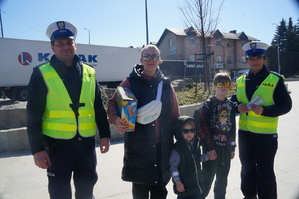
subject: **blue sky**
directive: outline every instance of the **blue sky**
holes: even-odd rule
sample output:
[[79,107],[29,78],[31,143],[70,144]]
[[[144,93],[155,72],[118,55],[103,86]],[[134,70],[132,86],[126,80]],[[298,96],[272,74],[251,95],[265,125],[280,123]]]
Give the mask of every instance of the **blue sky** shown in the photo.
[[[12,38],[49,41],[45,34],[45,30],[50,23],[60,20],[66,20],[75,24],[78,30],[77,43],[88,44],[88,31],[83,28],[90,29],[90,38],[91,44],[99,45],[118,46],[125,47],[130,46],[139,47],[146,43],[145,16],[145,0],[87,0],[83,1],[65,0],[50,0],[46,1],[42,0],[0,0],[4,37]],[[299,6],[296,0],[252,0],[248,1],[238,0],[225,0],[224,5],[220,14],[220,20],[217,28],[223,32],[228,32],[231,30],[243,31],[247,34],[260,40],[270,44],[276,29],[275,23],[279,24],[283,17],[287,22],[290,16],[295,24],[299,16]],[[157,42],[161,36],[165,28],[173,28],[186,29],[184,17],[178,8],[187,0],[147,0],[148,4],[148,15],[149,41]]]

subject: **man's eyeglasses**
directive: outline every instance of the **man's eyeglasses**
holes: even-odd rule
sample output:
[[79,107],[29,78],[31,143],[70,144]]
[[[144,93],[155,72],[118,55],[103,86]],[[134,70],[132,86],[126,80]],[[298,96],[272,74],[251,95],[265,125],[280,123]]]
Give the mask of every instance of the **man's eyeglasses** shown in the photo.
[[188,134],[190,132],[191,133],[195,133],[196,131],[196,129],[194,128],[190,129],[182,129],[182,133],[184,134]]
[[146,55],[142,56],[143,60],[145,61],[149,61],[151,59],[156,62],[158,61],[160,57],[158,56],[160,55],[155,55],[157,54],[153,55]]
[[224,87],[223,86],[227,88],[231,86],[231,83],[229,82],[220,82],[213,84],[218,88]]

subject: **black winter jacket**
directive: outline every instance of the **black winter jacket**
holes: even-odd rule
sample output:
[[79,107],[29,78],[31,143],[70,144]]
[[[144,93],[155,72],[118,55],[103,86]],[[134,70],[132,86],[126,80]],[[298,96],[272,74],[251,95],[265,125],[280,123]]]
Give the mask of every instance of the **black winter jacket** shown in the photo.
[[143,69],[143,65],[136,65],[129,76],[130,88],[138,100],[138,108],[156,99],[158,85],[161,80],[163,80],[163,87],[161,100],[162,102],[162,110],[158,119],[150,124],[143,125],[136,122],[135,132],[126,132],[125,135],[124,147],[125,151],[124,158],[124,164],[122,172],[122,179],[125,181],[155,186],[164,186],[169,182],[171,175],[169,169],[169,159],[170,153],[173,147],[173,121],[171,118],[172,90],[170,84],[170,80],[165,78],[160,69],[157,69],[156,75],[149,81],[141,76],[141,72]]

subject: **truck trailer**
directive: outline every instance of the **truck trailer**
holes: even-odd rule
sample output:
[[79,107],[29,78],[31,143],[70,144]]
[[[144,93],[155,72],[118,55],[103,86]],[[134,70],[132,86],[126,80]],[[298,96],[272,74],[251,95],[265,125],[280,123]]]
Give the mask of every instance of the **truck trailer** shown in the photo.
[[[49,61],[53,53],[50,45],[50,41],[42,41],[6,38],[0,38],[0,93],[13,100],[26,101],[28,96],[27,87],[34,67]],[[128,76],[135,64],[139,62],[140,53],[140,49],[129,47],[120,47],[97,45],[77,44],[77,54],[82,61],[94,67],[97,75],[97,80],[100,84],[109,88],[117,86],[124,78]]]

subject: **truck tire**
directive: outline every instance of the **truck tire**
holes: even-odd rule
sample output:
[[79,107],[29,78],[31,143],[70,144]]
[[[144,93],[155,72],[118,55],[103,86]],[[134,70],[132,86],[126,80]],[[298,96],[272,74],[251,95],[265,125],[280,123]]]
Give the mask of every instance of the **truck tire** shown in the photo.
[[4,93],[3,89],[0,89],[0,98],[4,98],[5,97],[5,93]]
[[15,93],[14,92],[15,96],[14,94],[14,99],[20,101],[27,101],[28,99],[28,92],[27,87],[18,87]]
[[12,91],[13,90],[3,90],[5,96],[3,97],[6,97],[10,99],[12,99],[13,96]]

